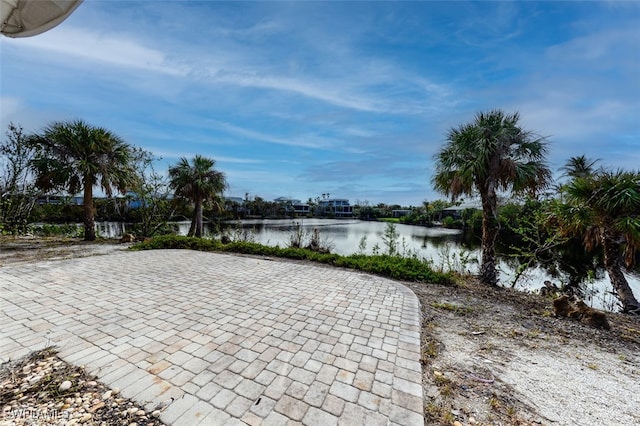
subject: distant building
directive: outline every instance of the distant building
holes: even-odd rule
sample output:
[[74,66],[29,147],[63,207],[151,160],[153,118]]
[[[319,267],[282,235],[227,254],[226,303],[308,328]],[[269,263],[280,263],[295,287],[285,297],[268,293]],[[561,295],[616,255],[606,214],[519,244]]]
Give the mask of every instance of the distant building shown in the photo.
[[54,195],[45,195],[37,198],[36,203],[40,205],[55,205],[59,204],[72,205],[83,205],[84,201],[83,196],[76,196]]
[[296,216],[306,216],[310,214],[310,206],[309,204],[301,203],[296,203],[298,204],[293,204],[293,209],[295,217]]
[[310,204],[302,203],[301,200],[284,197],[279,197],[275,199],[274,198],[274,202],[284,205],[286,212],[290,214],[293,213],[294,216],[307,216],[310,212]]
[[397,218],[405,216],[409,216],[407,215],[411,214],[412,210],[408,209],[395,209],[397,210],[392,210],[392,217]]
[[286,197],[279,197],[273,200],[277,203],[290,204],[299,204],[302,202],[299,200]]
[[441,214],[442,218],[449,216],[456,220],[462,218],[462,212],[469,209],[472,210],[481,210],[482,208],[480,202],[466,202],[468,203],[463,203],[457,206],[451,206],[446,208],[442,210]]
[[353,211],[354,207],[350,205],[349,201],[348,199],[331,198],[320,200],[318,204],[318,211],[319,215],[324,216],[328,216],[338,218],[348,218],[353,217]]

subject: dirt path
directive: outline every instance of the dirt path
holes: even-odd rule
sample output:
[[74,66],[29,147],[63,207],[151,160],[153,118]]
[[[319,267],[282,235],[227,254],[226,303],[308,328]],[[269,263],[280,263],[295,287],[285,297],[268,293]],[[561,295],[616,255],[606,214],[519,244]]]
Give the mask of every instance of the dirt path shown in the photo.
[[85,242],[77,239],[56,237],[47,238],[29,237],[14,237],[0,236],[0,267],[7,265],[12,264],[45,260],[55,260],[109,254],[121,250],[126,250],[129,244],[120,244],[114,240],[106,240],[95,242]]
[[[552,317],[550,300],[505,289],[488,289],[468,279],[464,284],[454,287],[406,283],[417,295],[422,305],[423,323],[423,372],[425,423],[429,425],[585,425],[640,425],[640,318],[614,314],[606,314],[612,330],[598,330],[572,320]],[[0,267],[13,263],[107,254],[127,247],[113,242],[85,243],[67,239],[0,238]]]

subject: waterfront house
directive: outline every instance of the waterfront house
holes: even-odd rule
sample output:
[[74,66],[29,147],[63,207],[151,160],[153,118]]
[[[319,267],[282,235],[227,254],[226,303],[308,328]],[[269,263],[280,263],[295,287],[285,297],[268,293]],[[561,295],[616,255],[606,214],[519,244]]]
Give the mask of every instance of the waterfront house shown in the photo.
[[318,202],[318,214],[321,216],[325,216],[339,218],[349,218],[353,217],[353,206],[351,206],[348,199],[332,198],[323,199]]

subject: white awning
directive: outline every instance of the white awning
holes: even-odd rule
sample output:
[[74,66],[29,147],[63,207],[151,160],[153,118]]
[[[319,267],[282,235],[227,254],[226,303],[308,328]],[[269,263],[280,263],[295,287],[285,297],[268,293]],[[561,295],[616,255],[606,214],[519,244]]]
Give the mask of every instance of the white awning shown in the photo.
[[0,32],[4,35],[10,37],[27,37],[36,35],[44,32],[56,26],[66,19],[80,4],[84,0],[0,0]]

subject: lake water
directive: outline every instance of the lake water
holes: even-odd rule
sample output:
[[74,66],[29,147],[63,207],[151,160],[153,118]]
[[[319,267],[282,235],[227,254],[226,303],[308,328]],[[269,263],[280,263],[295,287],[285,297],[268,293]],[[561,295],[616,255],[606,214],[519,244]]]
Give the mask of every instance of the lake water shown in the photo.
[[[329,247],[333,253],[345,255],[356,253],[372,254],[378,247],[378,253],[382,254],[387,252],[388,246],[383,239],[387,223],[370,221],[297,218],[293,220],[247,220],[231,224],[225,232],[233,238],[247,239],[265,245],[285,247],[289,246],[292,236],[298,226],[304,237],[303,246],[307,243],[314,229],[318,230],[322,244]],[[395,229],[398,234],[397,249],[400,254],[415,255],[419,258],[431,261],[436,269],[452,270],[463,272],[477,273],[480,259],[480,250],[477,242],[469,241],[461,231],[441,228],[433,228],[396,224]],[[608,308],[614,304],[615,298],[611,293],[610,282],[606,273],[600,273],[597,278],[587,284],[588,293],[587,302],[597,308]],[[530,268],[517,281],[516,288],[531,290],[540,288],[547,279],[560,285],[558,278],[553,278],[541,268]],[[511,286],[515,276],[515,267],[506,257],[499,260],[499,278],[502,285]],[[97,224],[101,236],[120,237],[125,230],[124,225],[110,222]],[[633,275],[626,275],[636,297],[640,297],[640,277]],[[177,222],[172,225],[178,235],[186,235],[191,222]]]

